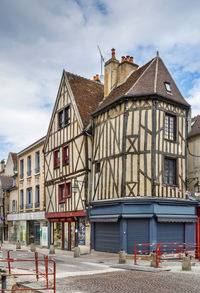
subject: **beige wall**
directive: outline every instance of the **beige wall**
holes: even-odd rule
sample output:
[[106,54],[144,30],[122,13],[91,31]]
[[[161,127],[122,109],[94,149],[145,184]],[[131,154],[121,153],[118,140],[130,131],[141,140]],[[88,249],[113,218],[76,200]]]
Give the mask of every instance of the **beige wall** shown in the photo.
[[189,138],[188,145],[189,149],[188,162],[188,168],[189,186],[189,191],[193,192],[191,193],[194,194],[199,191],[200,191],[200,186],[198,186],[198,181],[200,181],[200,157],[197,156],[200,156],[200,135],[199,135],[192,138]]
[[[43,151],[43,146],[44,140],[43,140],[36,144],[31,148],[29,146],[29,149],[18,155],[18,180],[19,184],[18,193],[18,212],[39,211],[43,211],[45,206],[44,189],[44,159],[42,149]],[[32,188],[32,199],[33,207],[31,210],[25,208],[26,202],[26,192],[27,188]],[[35,194],[36,186],[39,185],[40,187],[40,206],[39,208],[35,208]],[[36,174],[35,167],[35,153],[39,151],[40,153],[40,172]],[[20,190],[24,190],[24,211],[20,210]],[[31,156],[31,176],[27,176],[27,160],[28,156]],[[20,161],[24,159],[24,178],[20,180]]]

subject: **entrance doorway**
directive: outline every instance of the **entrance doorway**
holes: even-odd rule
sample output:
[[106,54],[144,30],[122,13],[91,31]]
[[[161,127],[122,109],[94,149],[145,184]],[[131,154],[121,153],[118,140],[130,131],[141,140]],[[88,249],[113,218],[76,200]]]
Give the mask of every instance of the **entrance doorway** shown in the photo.
[[59,220],[58,218],[58,222],[54,222],[52,223],[53,229],[53,240],[55,248],[58,248],[66,250],[72,250],[76,245],[76,222],[74,221],[67,221],[59,222]]

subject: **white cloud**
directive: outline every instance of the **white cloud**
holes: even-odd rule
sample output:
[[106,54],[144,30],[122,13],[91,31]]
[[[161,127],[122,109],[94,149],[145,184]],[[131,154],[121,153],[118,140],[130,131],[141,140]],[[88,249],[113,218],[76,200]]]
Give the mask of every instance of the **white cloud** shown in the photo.
[[193,117],[200,114],[200,78],[196,80],[193,87],[189,92],[190,97],[189,95],[188,102],[191,104],[192,108],[192,117]]
[[[110,57],[110,49],[115,46],[118,57],[128,54],[134,55],[136,63],[142,64],[155,56],[157,49],[168,66],[172,69],[181,85],[181,80],[187,80],[187,74],[195,73],[200,76],[200,56],[198,52],[200,45],[200,25],[199,18],[200,2],[195,0],[191,2],[186,1],[152,0],[147,1],[141,0],[60,0],[36,0],[32,1],[22,0],[1,0],[0,7],[0,107],[4,114],[0,116],[0,137],[13,148],[2,152],[0,147],[0,159],[6,152],[18,150],[26,146],[45,134],[50,118],[51,112],[58,88],[63,67],[67,70],[87,77],[91,77],[100,71],[100,59],[96,44],[99,44],[106,59]],[[199,88],[195,86],[190,94],[193,106],[198,100]],[[44,105],[51,104],[49,108]]]

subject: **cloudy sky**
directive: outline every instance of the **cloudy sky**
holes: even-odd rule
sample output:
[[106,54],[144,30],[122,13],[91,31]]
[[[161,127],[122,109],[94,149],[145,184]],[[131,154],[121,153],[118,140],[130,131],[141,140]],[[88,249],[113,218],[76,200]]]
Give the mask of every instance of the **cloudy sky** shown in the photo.
[[6,159],[9,151],[18,152],[46,134],[63,69],[90,78],[100,71],[100,60],[97,43],[100,47],[106,60],[110,57],[110,48],[115,47],[118,59],[123,55],[133,55],[135,62],[141,66],[155,56],[157,50],[173,76],[184,97],[191,103],[193,116],[200,113],[200,18],[200,0],[80,0],[0,0],[0,159]]

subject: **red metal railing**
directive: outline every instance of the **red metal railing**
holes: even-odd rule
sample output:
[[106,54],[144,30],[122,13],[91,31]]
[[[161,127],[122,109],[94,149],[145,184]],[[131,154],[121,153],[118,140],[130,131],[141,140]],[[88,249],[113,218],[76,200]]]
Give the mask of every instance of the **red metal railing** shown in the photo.
[[[33,290],[51,290],[55,293],[56,291],[56,265],[55,260],[48,256],[41,253],[36,252],[32,253],[27,250],[15,250],[17,251],[9,250],[4,250],[0,249],[1,253],[4,253],[6,255],[4,257],[0,257],[0,268],[8,271],[5,273],[0,273],[0,276],[4,275],[5,276],[21,277],[25,276],[30,278],[30,282],[34,283],[36,279],[38,282],[40,279],[39,287],[35,288],[27,287],[29,288],[11,289],[0,289],[0,292],[11,292]],[[14,257],[14,255],[20,253],[27,253],[27,257],[21,258]],[[45,281],[45,285],[43,285],[43,281]]]
[[154,252],[156,255],[156,267],[158,267],[160,262],[167,261],[182,261],[184,255],[189,255],[194,257],[200,261],[200,247],[195,243],[156,243],[152,244],[150,243],[147,243],[143,244],[136,244],[134,248],[134,264],[137,265],[137,257],[138,255],[145,256],[143,255],[148,255]]

